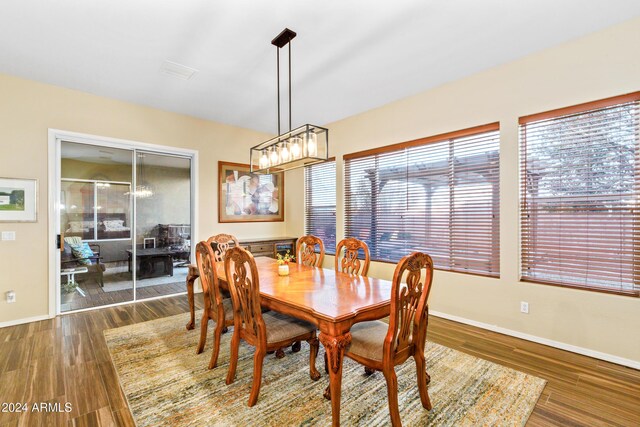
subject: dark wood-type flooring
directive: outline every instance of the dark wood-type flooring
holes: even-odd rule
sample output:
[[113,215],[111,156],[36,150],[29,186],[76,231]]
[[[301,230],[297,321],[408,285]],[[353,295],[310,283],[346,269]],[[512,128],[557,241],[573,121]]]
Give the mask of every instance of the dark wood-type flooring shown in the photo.
[[[31,405],[36,402],[70,402],[74,409],[69,413],[0,413],[0,426],[134,426],[133,421],[120,387],[102,334],[103,330],[173,315],[189,311],[185,295],[63,316],[54,319],[0,329],[0,402],[26,402]],[[640,426],[640,371],[605,362],[450,321],[431,317],[429,328],[428,339],[473,355],[544,378],[548,382],[528,422],[528,426]],[[196,294],[197,305],[201,307],[201,294]],[[193,341],[194,353],[197,343]]]

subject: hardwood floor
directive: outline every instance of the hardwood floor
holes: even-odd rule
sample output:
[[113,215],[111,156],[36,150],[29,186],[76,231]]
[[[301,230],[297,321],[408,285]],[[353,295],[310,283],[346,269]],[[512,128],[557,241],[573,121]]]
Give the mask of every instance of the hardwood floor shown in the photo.
[[[30,411],[26,413],[0,413],[0,426],[134,426],[133,421],[120,387],[102,334],[103,330],[181,313],[188,311],[187,297],[181,296],[68,315],[49,320],[0,329],[0,403],[28,402]],[[428,339],[473,355],[544,378],[548,381],[527,426],[640,426],[640,371],[624,367],[450,321],[431,317],[428,332]],[[61,412],[32,412],[32,404],[42,402],[61,403]],[[66,401],[73,406],[69,413],[63,412]],[[197,307],[201,308],[201,295],[196,295]]]

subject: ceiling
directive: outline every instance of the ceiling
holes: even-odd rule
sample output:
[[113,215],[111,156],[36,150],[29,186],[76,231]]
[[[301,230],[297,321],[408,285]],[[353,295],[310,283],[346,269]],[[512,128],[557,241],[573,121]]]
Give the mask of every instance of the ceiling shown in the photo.
[[[276,134],[276,48],[269,43],[286,26],[299,33],[292,43],[293,127],[306,123],[326,124],[388,103],[615,24],[640,15],[640,0],[448,0],[395,0],[391,2],[328,0],[172,0],[3,0],[0,16],[0,72],[134,103]],[[190,80],[182,80],[159,70],[165,59],[199,70]],[[283,92],[283,130],[288,129],[287,93]],[[281,75],[286,88],[286,66]]]

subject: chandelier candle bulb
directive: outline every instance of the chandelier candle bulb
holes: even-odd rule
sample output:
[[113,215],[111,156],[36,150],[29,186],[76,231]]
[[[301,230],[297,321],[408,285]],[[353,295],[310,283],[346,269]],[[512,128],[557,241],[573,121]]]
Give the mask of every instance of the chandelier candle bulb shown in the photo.
[[307,144],[308,156],[311,157],[316,157],[317,155],[317,138],[316,134],[311,131],[312,132],[307,132],[306,136],[307,138]]
[[273,147],[271,150],[270,159],[270,165],[273,166],[277,165],[278,164],[279,156],[277,151],[277,147]]
[[301,143],[301,138],[297,137],[292,137],[291,140],[291,155],[294,159],[298,159],[300,156],[301,152],[300,141]]
[[269,166],[269,160],[268,158],[265,150],[263,150],[260,159],[259,163],[261,169],[266,168]]
[[282,146],[281,151],[281,160],[284,164],[284,162],[288,162],[290,159],[290,153],[287,144],[287,142],[285,141]]

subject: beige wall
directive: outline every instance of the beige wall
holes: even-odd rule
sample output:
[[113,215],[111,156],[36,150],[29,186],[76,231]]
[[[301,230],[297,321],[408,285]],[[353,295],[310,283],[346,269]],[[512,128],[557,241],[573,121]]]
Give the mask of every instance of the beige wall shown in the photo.
[[[162,145],[199,150],[198,237],[202,239],[221,231],[233,233],[240,237],[264,237],[284,235],[285,223],[235,224],[217,224],[217,192],[216,185],[218,160],[246,162],[249,147],[266,139],[268,135],[127,103],[4,75],[0,76],[0,176],[39,179],[38,223],[0,223],[0,231],[16,231],[16,241],[0,241],[0,323],[48,315],[48,158],[47,141],[49,128]],[[17,303],[7,304],[3,296],[7,290],[16,290]]]
[[[498,121],[501,125],[501,279],[493,279],[441,271],[436,272],[431,302],[432,310],[507,329],[640,362],[640,299],[620,296],[519,282],[518,201],[518,117],[525,115],[640,90],[640,55],[636,54],[640,45],[640,20],[636,19],[615,27],[489,70],[341,121],[329,124],[331,154],[337,157],[337,182],[342,183],[343,166],[341,158],[344,154]],[[288,173],[287,213],[289,217],[287,234],[303,234],[303,193],[302,172]],[[337,230],[339,238],[343,233],[343,187],[337,186]],[[390,279],[394,265],[374,263],[369,275]],[[529,301],[531,314],[520,314],[519,301]],[[325,265],[332,266],[333,257],[326,257]]]
[[[501,122],[501,279],[493,279],[437,271],[431,304],[432,310],[640,362],[640,299],[518,282],[518,151],[517,118],[523,115],[640,90],[640,56],[634,53],[640,44],[640,20],[636,19],[601,32],[385,106],[329,125],[331,136],[331,154],[338,158],[337,182],[342,182],[342,154],[497,121]],[[17,240],[13,242],[0,241],[0,323],[44,315],[48,312],[48,234],[47,129],[53,128],[102,136],[199,150],[199,239],[223,231],[246,237],[297,235],[303,233],[303,175],[301,170],[286,173],[286,223],[217,224],[216,177],[218,160],[245,161],[248,147],[267,138],[263,134],[7,76],[0,76],[0,176],[39,179],[38,223],[0,223],[0,231],[16,231]],[[370,271],[373,276],[390,278],[393,265],[374,263]],[[342,188],[338,185],[338,236],[342,234]],[[17,291],[17,303],[6,304],[3,293],[11,289]],[[519,314],[519,303],[522,299],[530,303],[530,315]],[[327,257],[326,264],[332,265],[333,257]]]

